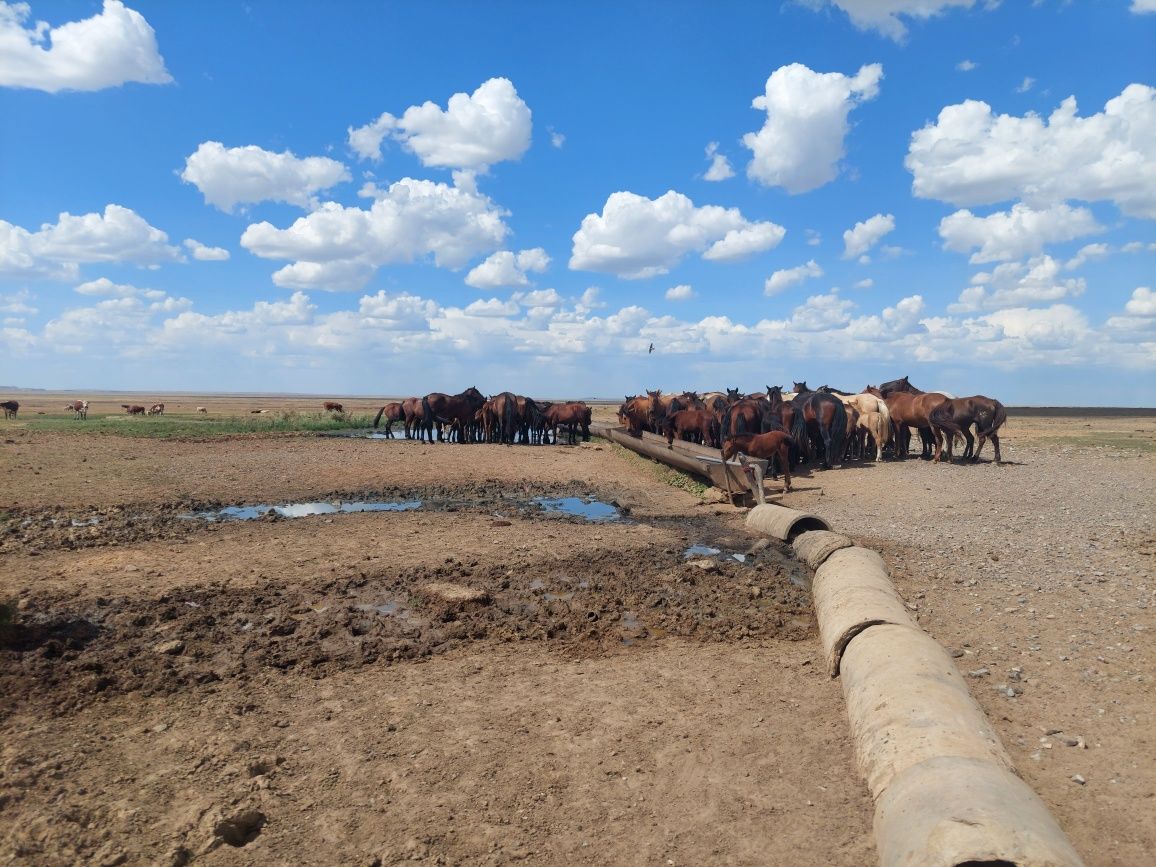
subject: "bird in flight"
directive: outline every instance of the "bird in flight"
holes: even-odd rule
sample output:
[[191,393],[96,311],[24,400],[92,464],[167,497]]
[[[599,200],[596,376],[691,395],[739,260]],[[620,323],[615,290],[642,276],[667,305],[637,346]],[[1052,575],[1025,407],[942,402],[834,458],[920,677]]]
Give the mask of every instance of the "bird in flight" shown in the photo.
[[654,352],[655,348],[654,344],[650,343],[649,345],[648,354],[652,354]]

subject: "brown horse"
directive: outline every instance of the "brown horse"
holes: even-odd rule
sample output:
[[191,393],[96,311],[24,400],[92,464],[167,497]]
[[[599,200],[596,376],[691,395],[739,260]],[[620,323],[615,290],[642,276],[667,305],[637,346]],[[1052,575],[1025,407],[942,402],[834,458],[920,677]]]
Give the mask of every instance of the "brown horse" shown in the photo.
[[652,430],[649,420],[650,406],[650,398],[642,396],[631,396],[627,395],[624,403],[619,407],[618,416],[620,423],[627,428],[628,435],[639,438],[644,430]]
[[448,424],[459,431],[459,442],[463,443],[467,442],[467,434],[477,412],[485,402],[485,397],[473,386],[458,394],[431,393],[422,398],[422,420],[418,438],[434,442],[434,425],[438,425],[437,441],[443,441],[441,425]]
[[714,448],[720,448],[719,423],[714,413],[708,410],[686,409],[673,414],[664,419],[662,426],[670,449],[675,438],[686,441],[695,442]]
[[8,400],[0,403],[0,408],[4,409],[4,419],[16,419],[20,405],[18,401],[14,400]]
[[587,405],[581,401],[552,404],[544,410],[545,422],[552,434],[554,443],[558,442],[557,431],[559,427],[564,427],[567,431],[570,444],[576,444],[578,429],[581,429],[583,441],[589,441],[590,437],[589,427],[591,420],[591,411]]
[[343,405],[341,403],[333,401],[326,401],[323,403],[324,411],[329,412],[344,413]]
[[792,401],[796,414],[791,432],[800,448],[807,448],[809,452],[819,451],[821,455],[821,467],[831,470],[837,458],[842,458],[843,444],[847,429],[847,414],[845,406],[838,398],[830,394],[811,391],[805,382],[797,382],[793,385],[796,396]]
[[383,416],[386,422],[385,431],[387,435],[392,436],[392,424],[399,421],[404,422],[405,416],[401,402],[391,402],[384,405],[378,412],[373,421],[373,427],[377,428]]
[[[993,444],[996,464],[1002,463],[998,430],[1006,422],[1007,416],[1005,407],[997,400],[979,395],[963,398],[947,399],[931,412],[930,421],[945,432],[947,441],[947,461],[952,463],[954,438],[958,435],[967,440],[963,458],[977,461],[986,439],[990,438]],[[978,445],[972,453],[974,443],[970,428],[974,423],[978,440]]]
[[932,423],[930,416],[933,410],[948,399],[944,394],[936,392],[923,392],[909,383],[906,375],[901,379],[884,383],[879,386],[879,392],[886,402],[894,428],[896,445],[895,452],[897,458],[906,459],[910,446],[910,427],[914,427],[920,431],[922,446],[921,458],[939,461],[943,446],[943,434],[939,426]]
[[402,401],[402,407],[405,435],[406,439],[416,438],[419,425],[422,418],[422,399],[419,397],[409,397]]
[[512,445],[520,428],[520,415],[517,396],[507,391],[491,398],[482,406],[485,442],[495,442],[494,434],[497,434],[497,441],[507,445]]
[[785,491],[789,492],[792,488],[790,470],[790,450],[791,438],[785,431],[770,431],[765,433],[756,435],[746,434],[736,435],[726,440],[721,451],[723,460],[728,461],[740,452],[754,458],[769,460],[768,468],[772,478],[776,478],[775,466],[776,459],[782,470],[785,483]]
[[139,405],[121,405],[123,409],[125,409],[126,413],[130,415],[146,415],[146,407]]

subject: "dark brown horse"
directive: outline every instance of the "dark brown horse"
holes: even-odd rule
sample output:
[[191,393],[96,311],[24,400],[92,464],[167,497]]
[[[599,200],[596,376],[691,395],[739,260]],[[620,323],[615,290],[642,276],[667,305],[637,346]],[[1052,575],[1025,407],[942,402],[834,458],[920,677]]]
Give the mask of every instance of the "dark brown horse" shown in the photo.
[[422,397],[410,397],[401,401],[402,407],[405,437],[409,439],[419,437],[418,432],[423,415],[422,404]]
[[459,442],[466,442],[469,429],[474,421],[475,415],[485,402],[485,397],[473,386],[458,394],[430,393],[421,399],[422,413],[418,439],[428,439],[431,443],[435,441],[434,434],[435,423],[438,427],[437,441],[443,441],[441,426],[447,424],[459,430]]
[[891,415],[896,445],[896,458],[906,459],[910,446],[910,427],[914,427],[920,431],[922,446],[921,458],[939,461],[943,446],[943,434],[939,426],[933,423],[930,418],[932,411],[948,398],[944,394],[936,392],[927,393],[914,387],[906,376],[900,379],[884,383],[879,386],[879,392],[886,402]]
[[[947,462],[953,461],[954,436],[961,436],[967,441],[963,458],[977,461],[986,439],[990,438],[993,444],[996,464],[1002,463],[998,430],[1006,422],[1007,416],[1005,407],[997,400],[979,395],[970,397],[947,399],[931,412],[929,421],[943,430],[947,443]],[[974,441],[969,428],[974,424],[979,444],[972,453]]]
[[821,466],[825,469],[831,469],[837,459],[842,458],[847,426],[846,408],[838,398],[830,394],[810,391],[805,382],[797,382],[793,385],[796,396],[792,401],[796,414],[791,432],[801,450],[805,448],[811,453],[818,451],[821,455]]
[[377,428],[380,421],[384,418],[386,423],[385,428],[386,434],[392,436],[392,424],[396,422],[404,422],[405,418],[402,402],[390,402],[380,408],[373,421],[373,427]]
[[714,448],[720,448],[719,423],[714,413],[708,410],[686,409],[675,413],[664,420],[661,426],[668,442],[668,448],[672,448],[674,439],[698,443]]
[[500,442],[504,444],[512,445],[520,428],[520,415],[517,396],[509,392],[503,392],[488,400],[483,406],[483,421],[486,426],[485,442]]
[[4,419],[16,419],[20,405],[18,401],[14,400],[8,400],[0,403],[0,408],[4,409]]
[[121,405],[123,409],[125,409],[126,413],[130,415],[146,415],[146,407],[139,405]]
[[323,403],[324,411],[329,412],[344,413],[343,405],[341,403],[333,401],[326,401]]
[[784,476],[785,484],[785,491],[791,491],[790,458],[791,437],[784,431],[770,431],[759,435],[744,434],[733,436],[725,441],[721,453],[724,461],[729,460],[740,452],[751,457],[768,460],[771,477],[775,478],[775,461],[777,460]]

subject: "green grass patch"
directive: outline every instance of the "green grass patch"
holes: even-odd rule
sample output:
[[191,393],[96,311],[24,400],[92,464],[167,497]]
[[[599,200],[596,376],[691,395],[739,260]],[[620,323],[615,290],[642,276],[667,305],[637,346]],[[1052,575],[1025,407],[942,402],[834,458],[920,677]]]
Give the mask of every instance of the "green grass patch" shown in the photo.
[[616,455],[643,468],[661,482],[701,497],[713,486],[703,482],[677,469],[650,459],[610,441],[604,441],[606,446]]
[[327,413],[300,413],[291,411],[257,415],[207,416],[200,415],[124,416],[91,417],[86,421],[77,421],[70,416],[47,416],[31,418],[21,426],[28,430],[71,434],[120,436],[132,438],[178,439],[276,433],[307,433],[369,428],[372,424],[372,415],[335,415]]

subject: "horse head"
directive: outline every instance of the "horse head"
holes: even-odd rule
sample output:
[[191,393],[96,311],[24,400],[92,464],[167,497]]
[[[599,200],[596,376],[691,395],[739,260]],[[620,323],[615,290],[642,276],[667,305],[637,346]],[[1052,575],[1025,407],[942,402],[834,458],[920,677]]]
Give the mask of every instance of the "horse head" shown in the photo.
[[806,393],[812,391],[807,385],[805,381],[801,382],[794,382],[793,386],[792,391],[798,394]]
[[741,399],[740,389],[736,387],[735,389],[727,388],[726,391],[726,400],[728,404],[734,403]]

